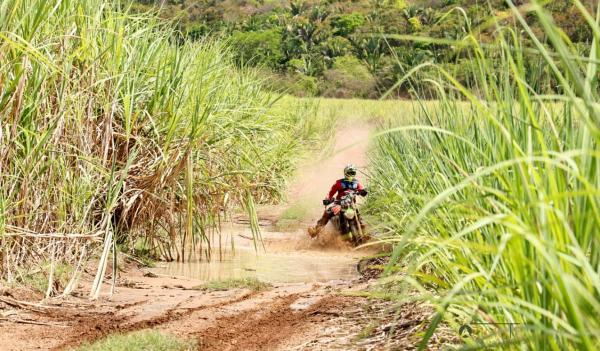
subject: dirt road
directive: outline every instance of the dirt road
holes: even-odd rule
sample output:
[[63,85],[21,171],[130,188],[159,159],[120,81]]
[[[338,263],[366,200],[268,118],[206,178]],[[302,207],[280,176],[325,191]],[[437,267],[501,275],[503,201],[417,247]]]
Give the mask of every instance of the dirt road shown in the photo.
[[[355,338],[376,319],[372,316],[386,315],[387,304],[381,304],[376,315],[369,311],[366,298],[339,295],[343,292],[357,291],[369,284],[362,282],[333,281],[325,283],[297,284],[277,284],[264,292],[256,292],[246,289],[235,289],[219,292],[206,292],[193,289],[199,282],[189,279],[156,277],[143,277],[143,272],[133,269],[120,282],[117,294],[92,303],[83,298],[71,297],[66,299],[45,301],[43,305],[22,305],[23,296],[2,295],[0,302],[10,307],[3,310],[7,319],[0,322],[0,350],[65,350],[89,341],[93,341],[112,333],[121,333],[149,328],[196,341],[199,350],[344,350],[359,349],[366,344],[371,348],[378,346],[383,350],[385,330],[376,331],[362,339]],[[391,318],[389,314],[382,321]]]
[[[423,331],[430,313],[426,307],[410,303],[394,307],[390,302],[372,301],[360,296],[374,281],[356,274],[338,279],[315,279],[316,271],[309,271],[301,282],[273,283],[269,289],[258,292],[245,288],[208,292],[195,288],[202,282],[186,273],[179,274],[157,275],[130,262],[119,276],[115,295],[103,294],[98,301],[88,301],[85,281],[74,296],[35,302],[39,298],[26,291],[0,288],[0,350],[66,350],[113,333],[122,333],[150,328],[195,341],[199,350],[342,350],[409,349],[418,343],[418,333]],[[338,138],[332,158],[305,163],[297,181],[291,185],[288,205],[277,208],[266,208],[261,210],[265,245],[269,252],[309,255],[315,261],[340,258],[357,260],[364,252],[354,252],[332,232],[326,232],[318,240],[310,240],[305,233],[305,226],[320,216],[321,210],[318,203],[334,180],[340,177],[341,170],[347,162],[366,167],[366,142],[356,144],[357,140],[366,140],[370,130],[363,128],[350,128],[339,133],[345,138]],[[278,217],[299,208],[303,209],[295,225],[283,229]],[[248,245],[247,237],[234,225],[229,237],[238,247]],[[110,291],[107,284],[102,291]]]

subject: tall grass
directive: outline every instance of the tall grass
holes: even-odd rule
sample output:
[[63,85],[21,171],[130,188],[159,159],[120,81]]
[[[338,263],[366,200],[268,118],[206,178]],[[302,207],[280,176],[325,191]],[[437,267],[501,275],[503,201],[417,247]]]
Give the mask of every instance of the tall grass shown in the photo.
[[160,258],[171,260],[185,260],[200,249],[208,256],[219,234],[214,229],[231,208],[242,206],[252,213],[255,203],[277,200],[286,175],[291,172],[296,155],[318,132],[296,134],[306,125],[311,106],[284,110],[272,108],[278,97],[263,93],[260,78],[254,72],[234,69],[227,47],[215,42],[181,43],[173,26],[150,15],[130,15],[116,2],[96,0],[77,1],[11,0],[0,3],[0,279],[19,280],[23,268],[39,262],[51,262],[47,295],[55,294],[53,275],[55,263],[71,263],[76,269],[65,293],[71,290],[87,259],[103,244],[92,296],[98,296],[110,255],[116,259],[117,245],[128,247],[141,243]]
[[[472,336],[464,338],[466,348],[505,348],[551,350],[597,350],[600,346],[600,92],[598,83],[600,59],[600,9],[594,9],[595,16],[575,0],[595,36],[588,56],[582,56],[535,0],[530,8],[544,29],[544,40],[535,35],[519,11],[509,1],[518,25],[514,27],[497,26],[497,41],[484,49],[470,33],[462,42],[473,61],[472,86],[460,85],[452,73],[431,65],[426,71],[437,73],[423,77],[417,69],[408,79],[428,79],[440,98],[438,105],[415,103],[421,112],[414,120],[395,126],[379,137],[371,177],[372,197],[368,205],[370,213],[381,222],[382,240],[394,243],[395,247],[386,280],[396,286],[416,289],[438,308],[423,339],[423,349],[438,324],[445,323],[464,333],[466,324],[473,330]],[[543,91],[547,78],[558,83],[560,93]],[[403,299],[403,289],[388,291],[392,297]],[[524,45],[538,52],[534,56]]]

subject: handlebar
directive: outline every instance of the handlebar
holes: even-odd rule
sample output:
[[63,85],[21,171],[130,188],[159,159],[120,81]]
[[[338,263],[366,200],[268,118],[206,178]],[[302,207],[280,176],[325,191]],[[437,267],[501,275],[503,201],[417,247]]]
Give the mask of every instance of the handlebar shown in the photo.
[[[366,196],[368,193],[366,189],[361,189],[363,190],[358,191],[351,189],[346,192],[349,193],[345,196],[350,195],[355,195]],[[331,199],[327,199],[322,200],[322,202],[324,206],[328,206],[330,204],[335,202],[337,200]]]

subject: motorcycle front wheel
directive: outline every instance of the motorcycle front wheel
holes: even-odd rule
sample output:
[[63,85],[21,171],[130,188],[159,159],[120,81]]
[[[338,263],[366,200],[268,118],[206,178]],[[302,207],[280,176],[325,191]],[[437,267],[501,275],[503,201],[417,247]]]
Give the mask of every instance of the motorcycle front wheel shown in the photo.
[[352,236],[352,241],[356,243],[359,240],[360,236],[360,231],[356,220],[351,220],[349,224],[350,228],[350,232]]

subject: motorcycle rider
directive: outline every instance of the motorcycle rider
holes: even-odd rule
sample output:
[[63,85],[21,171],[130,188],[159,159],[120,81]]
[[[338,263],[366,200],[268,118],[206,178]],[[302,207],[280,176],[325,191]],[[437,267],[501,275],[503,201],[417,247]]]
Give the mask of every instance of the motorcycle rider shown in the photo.
[[[337,180],[333,185],[327,196],[323,201],[323,205],[327,206],[339,200],[350,191],[355,191],[363,197],[367,195],[367,192],[363,185],[356,179],[357,167],[352,164],[348,164],[344,169],[344,178]],[[331,206],[325,209],[322,217],[317,221],[316,226],[308,229],[309,235],[312,237],[316,237],[334,215]]]

